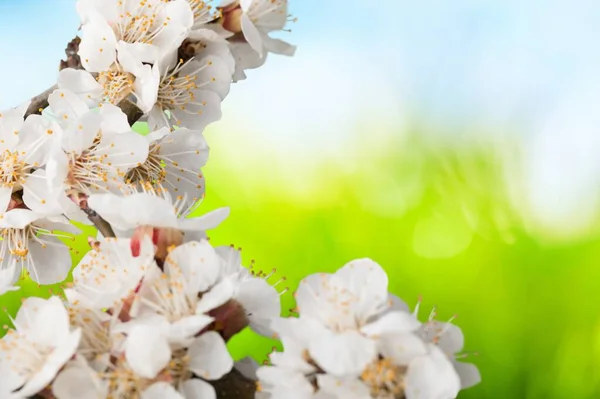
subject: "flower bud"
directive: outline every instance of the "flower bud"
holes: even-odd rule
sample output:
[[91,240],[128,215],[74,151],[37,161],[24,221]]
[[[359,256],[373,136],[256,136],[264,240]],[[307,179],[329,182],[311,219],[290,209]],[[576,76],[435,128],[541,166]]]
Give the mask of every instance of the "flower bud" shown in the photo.
[[235,5],[222,9],[223,21],[223,28],[233,33],[239,33],[242,31],[241,26],[241,17],[243,13],[239,5]]

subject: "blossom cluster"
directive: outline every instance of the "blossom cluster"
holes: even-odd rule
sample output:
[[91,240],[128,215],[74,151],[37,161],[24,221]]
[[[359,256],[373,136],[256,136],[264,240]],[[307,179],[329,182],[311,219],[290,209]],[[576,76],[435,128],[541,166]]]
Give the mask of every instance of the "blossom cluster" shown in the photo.
[[[73,280],[60,294],[47,299],[27,297],[0,343],[0,399],[159,398],[306,398],[443,399],[456,397],[459,390],[479,382],[476,367],[455,361],[464,341],[460,329],[450,323],[420,322],[404,303],[388,293],[387,275],[376,263],[365,259],[352,262],[333,275],[317,274],[303,279],[296,293],[299,317],[281,318],[280,281],[242,265],[239,249],[211,245],[207,233],[229,217],[229,207],[195,216],[206,190],[203,169],[209,157],[209,146],[203,134],[206,127],[221,118],[221,104],[233,83],[246,78],[245,71],[263,65],[269,52],[291,56],[296,48],[270,35],[284,30],[290,19],[286,0],[226,0],[215,6],[202,0],[77,0],[77,11],[81,20],[81,39],[78,43],[78,62],[67,62],[41,109],[32,111],[33,101],[0,113],[0,295],[16,289],[23,272],[40,285],[64,283],[71,272]],[[285,351],[271,354],[269,363],[261,367],[249,359],[235,363],[227,349],[227,341],[247,327],[259,334],[280,339]],[[69,246],[85,224],[97,227],[97,236],[88,237],[89,251],[73,269]],[[139,119],[150,127],[147,136],[134,132],[132,126]],[[232,389],[215,389],[215,383],[233,375]]]
[[435,310],[424,323],[417,320],[419,304],[412,313],[404,302],[388,292],[388,278],[383,269],[370,259],[356,259],[332,274],[322,273],[311,275],[303,280],[295,294],[298,318],[275,318],[270,324],[286,350],[270,354],[271,365],[258,368],[259,390],[257,398],[283,399],[291,397],[289,392],[294,392],[294,398],[345,399],[397,399],[438,399],[455,398],[460,390],[477,384],[480,379],[479,371],[474,364],[459,362],[464,342],[462,331],[450,321],[446,323],[435,320]]

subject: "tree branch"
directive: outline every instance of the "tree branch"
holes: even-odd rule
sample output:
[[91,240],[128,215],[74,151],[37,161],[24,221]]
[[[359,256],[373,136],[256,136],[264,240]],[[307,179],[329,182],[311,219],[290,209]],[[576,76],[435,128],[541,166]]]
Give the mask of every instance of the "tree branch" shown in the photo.
[[[81,39],[77,36],[68,43],[65,52],[67,59],[60,61],[59,70],[67,68],[82,69],[80,57],[77,54]],[[57,85],[54,85],[31,99],[31,103],[24,116],[25,118],[30,115],[35,114],[41,114],[41,111],[48,106],[48,98],[52,92],[58,88]]]
[[41,111],[49,105],[48,98],[52,92],[58,88],[57,85],[53,85],[53,86],[36,96],[31,99],[31,102],[24,116],[25,118],[30,115],[35,114],[41,114]]
[[141,118],[144,114],[137,105],[128,99],[124,99],[117,105],[127,116],[128,122],[130,126],[131,126]]
[[252,399],[255,397],[256,389],[256,383],[242,375],[238,370],[234,368],[227,374],[219,380],[210,382],[215,389],[218,399]]

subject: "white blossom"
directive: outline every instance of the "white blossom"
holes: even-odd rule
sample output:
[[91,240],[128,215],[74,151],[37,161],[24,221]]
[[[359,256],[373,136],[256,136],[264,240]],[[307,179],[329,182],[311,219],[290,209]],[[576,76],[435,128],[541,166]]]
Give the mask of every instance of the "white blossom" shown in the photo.
[[145,136],[149,144],[149,155],[145,161],[128,172],[125,177],[125,182],[142,190],[148,183],[160,190],[165,189],[172,198],[181,198],[185,200],[182,207],[190,207],[202,199],[205,191],[205,180],[201,168],[206,164],[209,153],[209,148],[201,132],[182,128],[170,132],[168,128],[162,128]]
[[7,267],[0,268],[0,296],[8,292],[13,291],[19,290],[20,287],[16,286],[15,285],[21,275],[21,268],[17,267],[17,263],[13,262],[12,264]]
[[229,92],[231,80],[231,73],[226,62],[221,57],[206,53],[202,58],[194,57],[187,61],[180,60],[171,62],[167,59],[161,62],[160,72],[161,76],[159,84],[156,104],[149,114],[148,122],[151,129],[175,125],[202,131],[205,127],[221,118],[221,103]]
[[295,53],[295,47],[281,40],[270,37],[270,33],[283,30],[286,24],[289,20],[287,0],[245,0],[233,1],[225,0],[222,5],[226,19],[224,27],[229,30],[235,33],[242,32],[245,39],[252,48],[258,53],[261,58],[268,52],[291,56]]
[[[153,325],[157,329],[163,329],[170,343],[184,345],[203,329],[213,322],[213,318],[205,314],[211,310],[227,302],[233,294],[232,285],[227,281],[218,283],[222,265],[213,248],[205,241],[191,242],[179,246],[170,251],[164,263],[164,272],[160,270],[158,266],[153,267],[145,277],[133,301],[131,309],[131,315],[135,320],[127,324],[135,326],[140,323]],[[123,325],[125,332],[129,327]]]
[[383,334],[393,332],[409,332],[417,330],[420,325],[414,316],[403,310],[390,311],[393,301],[389,298],[387,289],[388,281],[386,273],[378,264],[368,259],[361,259],[350,262],[333,274],[313,274],[302,280],[295,294],[298,310],[302,318],[313,318],[325,327],[323,334],[309,344],[309,351],[312,357],[328,372],[341,375],[358,372],[376,357],[377,349],[375,338]]
[[83,67],[90,72],[99,72],[108,71],[117,60],[117,43],[121,43],[136,60],[143,63],[154,63],[160,58],[175,51],[186,37],[193,23],[194,17],[189,4],[184,0],[174,0],[170,1],[160,0],[78,0],[77,9],[82,21],[82,38],[79,48],[79,53]]
[[8,332],[0,341],[0,370],[2,370],[2,383],[22,396],[33,396],[47,386],[55,377],[64,364],[75,354],[80,338],[81,330],[71,328],[67,311],[58,297],[53,297],[47,300],[34,297],[30,297],[25,300],[13,322],[15,329]]
[[156,102],[158,93],[159,77],[158,65],[152,66],[144,64],[130,53],[124,42],[120,41],[116,46],[118,62],[114,63],[110,68],[99,72],[96,79],[87,71],[68,68],[62,70],[59,75],[58,82],[58,88],[74,92],[91,107],[97,106],[104,101],[115,105],[132,95],[136,100],[136,105],[145,113],[149,112]]
[[102,105],[99,112],[91,111],[83,100],[68,90],[56,90],[49,96],[50,110],[63,125],[63,133],[58,143],[54,146],[46,167],[46,173],[49,188],[54,192],[64,195],[66,191],[72,190],[88,195],[94,192],[106,192],[119,189],[124,183],[124,176],[129,170],[145,160],[148,155],[148,143],[143,137],[131,131],[126,115],[118,108],[109,104]]
[[18,269],[26,269],[34,281],[40,284],[53,284],[64,281],[71,267],[71,259],[69,249],[60,239],[61,238],[73,240],[73,236],[62,233],[72,231],[73,227],[65,217],[58,215],[51,217],[26,209],[16,208],[0,214],[0,265],[0,269],[7,270],[17,265]]
[[224,263],[220,279],[223,281],[227,280],[231,282],[233,289],[232,298],[236,300],[243,308],[249,321],[249,326],[256,332],[265,336],[272,336],[274,332],[270,327],[272,320],[279,317],[281,313],[281,307],[280,294],[275,287],[281,280],[272,285],[267,282],[268,277],[258,276],[252,274],[249,269],[243,266],[241,260],[240,251],[231,246],[224,246],[214,248]]
[[106,238],[95,248],[87,253],[73,270],[73,280],[72,289],[77,295],[76,299],[81,301],[80,296],[84,298],[86,306],[94,309],[115,308],[119,309],[126,298],[136,291],[141,281],[153,264],[154,260],[153,246],[149,238],[140,241],[138,256],[133,256],[131,248],[131,239],[121,238]]

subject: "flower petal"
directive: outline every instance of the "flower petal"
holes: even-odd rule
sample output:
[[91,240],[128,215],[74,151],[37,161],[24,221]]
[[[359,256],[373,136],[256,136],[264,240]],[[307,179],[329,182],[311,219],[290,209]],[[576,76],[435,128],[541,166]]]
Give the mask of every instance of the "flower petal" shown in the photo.
[[[125,355],[128,363],[131,367],[133,371],[142,377],[151,379],[156,377],[159,372],[168,364],[171,358],[171,350],[165,336],[151,326],[146,326],[140,325],[132,328],[125,343]],[[152,348],[152,350],[147,349]]]
[[185,398],[216,399],[216,393],[214,388],[209,384],[199,379],[192,379],[186,381],[181,384],[180,388]]
[[88,71],[71,68],[66,68],[60,71],[57,84],[59,89],[71,91],[80,97],[88,106],[92,108],[98,105],[101,101],[103,92],[103,88]]
[[216,380],[220,378],[232,369],[234,363],[228,351],[225,343],[220,335],[214,331],[210,331],[199,336],[190,346],[188,350],[190,361],[189,367],[192,372],[206,380]]
[[142,392],[141,399],[187,399],[183,396],[168,383],[166,382],[156,382]]
[[332,333],[324,334],[311,341],[309,345],[309,351],[311,356],[319,365],[322,369],[331,374],[338,376],[342,376],[346,375],[350,376],[360,374],[368,364],[376,358],[377,354],[377,349],[375,341],[365,337],[356,331],[351,330],[338,334]]
[[445,354],[440,349],[433,345],[429,345],[430,353],[425,356],[418,357],[410,363],[405,379],[406,386],[405,393],[407,399],[432,398],[455,398],[459,393],[461,386],[460,379],[452,364]]
[[43,236],[38,240],[32,240],[29,244],[29,254],[31,261],[27,266],[31,279],[39,284],[46,285],[55,284],[65,281],[71,268],[72,264],[69,248],[57,238],[53,236]]

